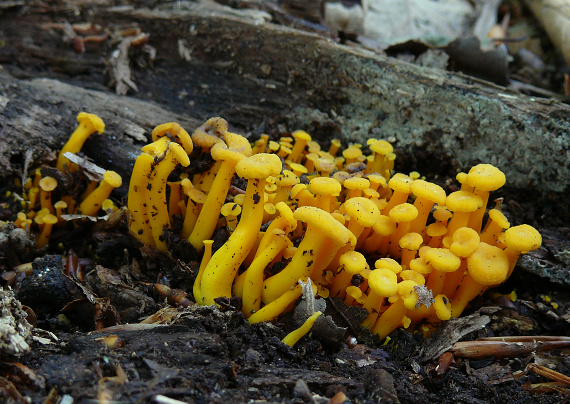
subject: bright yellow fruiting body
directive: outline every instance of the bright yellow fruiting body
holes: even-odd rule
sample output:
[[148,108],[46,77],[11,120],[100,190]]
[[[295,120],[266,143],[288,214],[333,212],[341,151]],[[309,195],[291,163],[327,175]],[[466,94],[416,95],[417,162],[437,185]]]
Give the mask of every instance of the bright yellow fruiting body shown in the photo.
[[[174,124],[160,125],[153,133],[153,143],[145,147],[134,168],[129,191],[130,229],[138,239],[148,245],[166,249],[160,238],[163,228],[169,227],[171,216],[181,214],[184,220],[180,236],[188,239],[197,251],[203,250],[204,239],[212,236],[215,229],[226,225],[232,234],[212,256],[211,241],[206,242],[204,257],[194,285],[194,296],[198,304],[214,304],[218,298],[242,297],[242,312],[251,323],[274,320],[303,294],[297,282],[312,278],[314,292],[322,296],[341,297],[346,304],[362,306],[369,313],[363,325],[383,338],[399,326],[410,327],[422,321],[442,321],[458,315],[477,294],[507,279],[520,254],[540,246],[540,235],[530,226],[512,228],[500,210],[500,204],[489,212],[489,220],[482,231],[482,220],[490,193],[504,184],[504,176],[495,166],[480,164],[457,176],[462,189],[447,195],[441,187],[422,179],[420,173],[393,174],[395,155],[391,144],[373,138],[364,145],[352,145],[340,153],[340,141],[333,141],[330,150],[322,149],[305,131],[273,141],[265,134],[251,145],[244,137],[228,132],[228,123],[221,118],[212,118],[192,133],[192,144],[217,161],[209,169],[179,182],[184,194],[171,196],[170,208],[164,194],[160,199],[149,195],[165,184],[176,161],[169,168],[164,162],[172,144],[182,144],[186,156],[192,147],[186,132]],[[430,308],[425,296],[427,290],[436,296]],[[235,181],[235,174],[248,180],[247,188],[243,192],[243,181]],[[380,258],[372,270],[367,263],[371,257]],[[421,301],[418,287],[425,290]],[[152,223],[160,216],[160,226]]]
[[101,208],[104,200],[108,198],[112,191],[122,185],[122,179],[120,175],[113,171],[106,171],[103,178],[98,187],[87,196],[81,203],[78,208],[78,213],[85,215],[92,216],[96,215]]
[[67,165],[68,170],[75,171],[75,167],[71,165],[70,161],[63,156],[67,152],[76,153],[80,151],[83,145],[88,138],[92,134],[96,132],[100,134],[104,133],[105,125],[101,118],[93,114],[89,114],[84,112],[78,114],[77,119],[80,123],[67,142],[63,147],[59,153],[56,168],[61,171],[64,172],[64,165]]

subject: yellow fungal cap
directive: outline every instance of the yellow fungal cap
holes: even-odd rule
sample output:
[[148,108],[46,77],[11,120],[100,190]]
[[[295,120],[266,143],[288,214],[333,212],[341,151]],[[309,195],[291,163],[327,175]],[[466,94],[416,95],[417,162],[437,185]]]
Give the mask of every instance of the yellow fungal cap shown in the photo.
[[467,183],[478,191],[493,191],[498,189],[504,185],[506,180],[504,173],[494,166],[490,164],[479,164],[471,168],[467,176]]
[[374,232],[382,236],[386,236],[392,234],[396,229],[396,223],[388,216],[384,215],[380,215],[377,221],[373,226]]
[[384,297],[389,297],[395,295],[398,290],[397,274],[387,268],[376,268],[369,273],[368,278],[368,284],[372,291],[378,295]]
[[39,181],[39,185],[42,190],[46,192],[50,192],[52,191],[57,187],[58,183],[56,179],[52,177],[48,176],[43,178]]
[[432,248],[426,252],[424,258],[427,263],[432,265],[435,270],[443,272],[454,272],[459,268],[461,264],[461,260],[448,249],[442,248]]
[[388,213],[390,218],[395,222],[408,222],[413,220],[417,217],[418,213],[418,209],[411,204],[407,203],[403,203],[395,206]]
[[80,112],[77,117],[77,120],[81,123],[87,125],[91,127],[100,134],[104,133],[105,125],[102,119],[97,115],[84,112]]
[[448,196],[446,201],[446,205],[448,209],[454,212],[473,212],[482,206],[483,202],[481,198],[471,192],[465,191],[457,191],[452,193]]
[[122,178],[118,173],[114,171],[109,170],[104,173],[104,181],[114,188],[119,188],[122,184]]
[[494,285],[502,283],[507,277],[509,269],[509,260],[507,254],[500,248],[481,242],[478,247],[467,259],[467,269],[472,278],[478,283],[482,285]]
[[405,193],[409,193],[411,190],[411,185],[414,181],[408,176],[404,174],[400,173],[395,173],[388,182],[388,186],[395,191]]
[[507,247],[524,253],[539,248],[542,243],[542,238],[539,232],[533,227],[524,223],[523,225],[514,226],[506,230],[504,234],[504,242],[507,246]]
[[364,256],[360,253],[354,250],[350,250],[340,255],[339,260],[339,265],[342,266],[343,270],[352,275],[357,274],[361,272],[366,269],[369,269],[369,267]]
[[498,209],[491,209],[488,214],[490,219],[496,223],[498,224],[498,226],[504,229],[508,229],[510,226],[510,224],[508,220],[504,214]]
[[435,297],[433,305],[437,316],[439,320],[445,321],[451,319],[451,304],[448,298],[444,294],[440,294]]
[[330,195],[337,196],[341,193],[342,188],[339,182],[332,178],[328,177],[316,177],[311,179],[309,183],[309,189],[313,194],[318,195]]
[[423,238],[420,233],[411,232],[406,234],[399,240],[398,244],[400,248],[405,249],[411,250],[415,250],[419,249],[419,248],[423,242]]
[[264,179],[270,176],[277,176],[281,172],[282,166],[280,158],[276,154],[260,153],[244,158],[236,164],[236,172],[240,177],[248,179]]
[[366,198],[362,197],[355,197],[350,199],[343,204],[345,212],[351,217],[351,220],[356,220],[357,223],[364,227],[371,227],[377,222],[381,214],[377,206],[373,202]]
[[419,197],[426,199],[435,203],[439,205],[444,205],[446,200],[446,194],[442,187],[436,184],[422,180],[415,180],[411,185],[411,190],[413,194]]
[[468,227],[462,227],[455,231],[452,237],[452,242],[449,248],[452,253],[459,257],[466,257],[472,254],[477,248],[479,244],[480,240],[479,234],[474,230]]
[[426,234],[430,237],[437,237],[445,235],[447,231],[447,227],[445,225],[435,222],[437,223],[432,223],[426,227]]
[[388,142],[384,140],[378,140],[370,144],[369,148],[374,152],[382,155],[386,155],[393,152],[393,146]]
[[379,258],[375,263],[375,267],[376,269],[381,268],[385,268],[390,270],[396,274],[399,274],[402,270],[402,266],[395,260],[391,258]]

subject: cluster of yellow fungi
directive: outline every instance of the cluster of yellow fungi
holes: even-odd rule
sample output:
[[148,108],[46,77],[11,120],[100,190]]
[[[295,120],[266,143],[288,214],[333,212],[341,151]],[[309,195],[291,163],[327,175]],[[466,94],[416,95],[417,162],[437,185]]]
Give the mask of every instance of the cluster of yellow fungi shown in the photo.
[[[129,191],[130,231],[140,242],[166,252],[168,248],[163,237],[164,229],[172,229],[173,217],[179,215],[183,223],[180,233],[203,257],[193,289],[196,302],[201,305],[214,305],[218,298],[241,297],[243,315],[252,323],[272,320],[291,308],[302,294],[300,282],[311,279],[317,296],[342,298],[348,304],[362,307],[370,313],[362,325],[383,338],[399,326],[409,327],[423,321],[435,322],[459,316],[470,301],[488,288],[504,282],[510,275],[520,254],[538,248],[541,243],[541,235],[529,225],[511,226],[499,206],[486,211],[490,192],[497,190],[505,183],[505,175],[493,165],[480,164],[456,176],[462,188],[447,195],[440,186],[421,179],[419,174],[393,174],[395,156],[392,145],[385,140],[369,139],[365,145],[353,144],[341,152],[339,140],[333,140],[329,149],[324,151],[306,132],[300,130],[275,142],[264,135],[252,144],[244,137],[228,131],[228,124],[223,118],[212,118],[190,135],[176,123],[161,124],[152,133],[153,142],[144,147],[134,166]],[[176,166],[189,166],[191,155],[209,154],[214,162],[205,172],[171,178]],[[212,252],[214,230],[224,226],[230,231],[229,239],[216,251]],[[245,191],[229,192],[236,175],[248,182]],[[283,268],[274,275],[269,268]]]
[[[72,214],[95,216],[101,211],[108,213],[118,209],[109,197],[114,188],[121,187],[122,179],[120,175],[113,171],[106,171],[100,180],[91,180],[87,178],[81,183],[74,184],[76,190],[81,195],[74,195],[58,186],[58,180],[52,176],[43,176],[41,168],[33,170],[33,176],[27,177],[23,185],[18,178],[15,185],[22,190],[21,198],[22,210],[18,213],[14,223],[16,227],[22,228],[35,236],[36,248],[43,248],[48,245],[54,227],[61,226],[64,222],[63,215]],[[78,153],[87,139],[94,133],[103,133],[105,126],[101,118],[93,114],[82,112],[78,114],[79,125],[59,153],[56,166],[61,174],[70,178],[78,169],[77,165],[70,162],[63,154],[68,153]]]

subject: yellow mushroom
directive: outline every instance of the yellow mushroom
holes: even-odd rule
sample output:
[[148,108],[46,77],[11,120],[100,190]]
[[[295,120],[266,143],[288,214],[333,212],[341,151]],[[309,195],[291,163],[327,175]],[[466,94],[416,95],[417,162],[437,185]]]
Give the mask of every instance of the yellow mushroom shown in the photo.
[[506,180],[504,173],[494,166],[490,164],[478,164],[470,169],[466,179],[469,186],[473,188],[473,193],[481,198],[482,203],[478,210],[470,216],[468,226],[480,233],[483,217],[487,204],[490,192],[498,189],[504,185]]
[[378,334],[382,340],[398,327],[400,326],[408,310],[414,310],[418,299],[417,293],[414,288],[419,285],[409,279],[398,283],[398,289],[395,301],[389,306],[387,310],[382,313],[371,330],[373,334]]
[[312,327],[316,320],[322,313],[320,312],[316,312],[308,318],[305,321],[302,326],[288,334],[287,336],[282,339],[282,342],[287,345],[293,347],[303,336],[307,334]]
[[446,205],[449,210],[453,212],[453,216],[448,224],[447,237],[452,237],[454,232],[459,228],[468,226],[470,215],[475,212],[483,206],[483,201],[480,197],[471,192],[463,191],[456,191],[449,195],[446,200]]
[[204,305],[215,304],[214,299],[221,297],[231,297],[231,287],[240,265],[245,259],[255,244],[260,228],[263,216],[263,206],[265,179],[269,176],[276,176],[280,173],[282,165],[278,156],[271,154],[260,153],[240,160],[235,167],[237,175],[248,180],[244,203],[239,224],[228,239],[212,257],[204,271],[202,278],[200,294],[202,300],[198,303]]
[[241,295],[242,299],[242,312],[246,318],[259,309],[261,304],[264,275],[264,270],[275,257],[287,246],[288,242],[285,232],[279,229],[274,229],[272,241],[264,248],[260,252],[248,268],[244,273],[245,278]]
[[468,271],[452,299],[452,317],[458,317],[470,301],[481,293],[489,286],[500,284],[507,278],[509,270],[509,257],[504,251],[497,247],[481,242],[478,247],[467,259],[467,269]]
[[418,210],[418,216],[411,222],[409,231],[418,233],[425,234],[425,229],[428,216],[432,208],[436,204],[442,207],[445,203],[446,199],[446,193],[439,185],[422,180],[415,180],[411,186],[411,191],[416,197],[414,205]]
[[50,213],[49,213],[42,217],[43,228],[39,236],[36,241],[36,248],[42,248],[49,244],[49,241],[53,226],[57,224],[58,220],[56,216]]
[[269,278],[264,282],[263,301],[269,303],[276,299],[289,289],[300,279],[304,279],[310,276],[314,269],[320,250],[326,250],[330,260],[336,253],[340,247],[349,243],[351,239],[349,230],[333,218],[330,213],[318,208],[309,206],[303,206],[294,211],[295,219],[307,223],[307,230],[295,254],[289,264],[279,273]]
[[368,277],[368,285],[370,290],[363,306],[369,313],[367,318],[362,324],[363,327],[371,329],[376,322],[383,305],[383,299],[395,295],[398,289],[397,273],[401,271],[402,267],[395,260],[388,258],[381,258],[375,262],[375,269],[371,271]]
[[55,210],[53,205],[51,201],[51,194],[53,190],[57,187],[58,183],[56,179],[52,177],[48,176],[43,178],[39,181],[40,193],[40,204],[41,208],[45,208],[49,209],[50,213],[54,214]]
[[488,214],[489,218],[483,230],[480,235],[481,241],[485,242],[492,245],[497,245],[498,239],[499,234],[510,227],[510,223],[500,209],[495,208],[490,210]]
[[162,234],[165,228],[170,228],[170,217],[168,213],[168,206],[166,198],[166,189],[168,177],[179,163],[183,166],[188,166],[190,162],[189,158],[184,149],[178,143],[170,142],[167,149],[162,156],[159,156],[157,163],[152,165],[146,193],[148,208],[148,217],[150,224],[152,235],[156,248],[162,251],[166,251],[167,247],[162,236]]
[[540,247],[542,243],[542,238],[540,234],[536,229],[529,225],[524,224],[522,225],[514,226],[506,230],[504,234],[504,244],[506,245],[505,252],[509,259],[509,269],[507,279],[511,274],[521,253],[525,253],[529,251],[534,250]]
[[216,227],[221,208],[224,203],[238,163],[247,156],[251,156],[252,150],[249,142],[245,137],[227,132],[223,136],[225,143],[221,142],[214,145],[211,149],[212,157],[217,161],[221,161],[221,164],[204,203],[207,209],[202,209],[199,215],[195,225],[188,239],[197,251],[201,251],[203,244],[203,240],[210,239]]
[[307,143],[312,140],[310,135],[306,132],[301,130],[296,130],[292,135],[295,139],[294,145],[288,158],[292,163],[298,163],[302,160]]
[[64,153],[68,152],[75,153],[79,152],[83,145],[90,135],[97,132],[101,135],[104,131],[105,125],[101,118],[93,114],[82,112],[78,114],[77,119],[80,123],[60,152],[58,156],[56,167],[62,172],[64,171],[64,165],[67,165],[68,170],[73,171],[76,169],[67,158],[64,157]]
[[82,201],[77,210],[78,214],[81,214],[91,216],[95,216],[101,208],[103,201],[108,198],[112,191],[122,185],[122,179],[120,175],[113,171],[106,171],[102,180],[97,188],[92,192]]
[[316,207],[324,210],[330,213],[332,212],[331,206],[336,204],[335,198],[339,196],[342,188],[339,182],[332,178],[328,177],[315,177],[309,181],[309,191],[316,196]]

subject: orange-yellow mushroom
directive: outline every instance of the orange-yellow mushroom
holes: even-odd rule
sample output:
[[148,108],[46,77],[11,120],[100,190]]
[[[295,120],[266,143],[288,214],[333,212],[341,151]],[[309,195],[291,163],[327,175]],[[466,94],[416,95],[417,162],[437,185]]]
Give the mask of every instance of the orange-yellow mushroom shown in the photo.
[[240,161],[246,157],[251,156],[252,150],[249,142],[245,137],[227,132],[223,136],[224,142],[216,143],[211,149],[211,154],[214,159],[222,162],[218,172],[211,186],[204,204],[208,208],[201,210],[195,225],[188,239],[197,251],[201,250],[203,240],[210,239],[216,227],[221,208],[224,203],[227,194],[238,163]]
[[336,204],[336,199],[335,198],[339,196],[342,188],[339,182],[332,178],[328,177],[315,177],[309,181],[309,191],[316,196],[315,206],[330,213],[333,211],[332,206]]
[[417,252],[421,246],[423,242],[423,237],[418,233],[413,232],[409,232],[402,237],[399,241],[398,244],[401,250],[402,250],[401,265],[404,268],[409,268],[409,262],[416,257]]
[[478,164],[470,169],[466,179],[469,186],[473,187],[473,193],[481,198],[482,203],[478,210],[470,216],[468,226],[479,232],[481,231],[482,220],[487,204],[490,192],[498,189],[504,185],[506,181],[504,173],[494,166],[490,164]]
[[382,240],[379,251],[382,255],[389,253],[391,257],[400,258],[401,256],[401,250],[399,246],[399,240],[409,231],[410,223],[417,217],[418,211],[416,207],[408,203],[404,203],[397,205],[389,211],[388,215],[397,225],[396,230],[388,237]]
[[343,253],[338,259],[338,272],[333,279],[332,283],[329,287],[331,297],[337,297],[344,298],[346,294],[346,289],[351,283],[353,276],[360,273],[366,269],[369,269],[366,259],[361,253],[353,250],[351,250]]
[[317,319],[322,313],[320,312],[316,312],[308,318],[305,321],[302,326],[295,330],[291,332],[285,337],[282,340],[283,343],[289,346],[293,347],[302,337],[308,333]]
[[77,119],[80,123],[60,152],[58,156],[56,167],[62,172],[64,171],[64,165],[67,165],[68,170],[74,171],[75,169],[71,162],[63,156],[67,152],[75,153],[79,152],[90,135],[97,132],[101,135],[104,131],[105,125],[101,118],[93,114],[82,112],[78,114]]
[[387,215],[390,210],[396,206],[402,204],[406,202],[408,197],[411,192],[411,185],[413,181],[410,177],[404,174],[397,173],[389,180],[388,185],[393,191],[393,193],[388,202],[382,213],[383,214]]
[[510,223],[500,209],[495,208],[490,210],[488,214],[489,218],[483,230],[480,235],[481,241],[485,242],[492,245],[497,245],[499,234],[510,227]]
[[204,271],[200,288],[201,300],[198,304],[207,305],[215,304],[214,299],[221,297],[231,297],[231,287],[240,265],[245,259],[256,242],[263,216],[263,204],[265,183],[268,176],[277,176],[283,167],[278,156],[271,154],[260,153],[240,160],[235,167],[236,172],[239,176],[248,180],[244,203],[239,224],[228,239],[212,257]]
[[285,232],[279,229],[274,229],[272,241],[259,254],[244,273],[245,278],[241,295],[242,299],[242,312],[244,316],[248,317],[259,309],[261,304],[264,275],[264,270],[277,255],[287,246],[288,242]]
[[506,280],[509,269],[509,260],[508,256],[504,251],[497,247],[481,242],[478,247],[467,259],[467,269],[468,271],[452,299],[452,317],[458,317],[470,301],[490,286],[499,284]]
[[434,204],[441,206],[445,204],[446,198],[446,193],[439,185],[422,180],[415,180],[411,186],[412,193],[416,196],[416,200],[414,201],[414,205],[418,210],[418,216],[411,222],[409,231],[418,233],[425,234],[425,229],[428,216]]
[[452,237],[454,232],[461,227],[467,227],[468,225],[470,215],[479,209],[483,206],[483,202],[481,198],[473,193],[465,191],[457,191],[450,194],[447,198],[446,205],[449,210],[453,212],[453,216],[448,224],[447,237]]
[[366,328],[372,328],[376,322],[380,311],[383,305],[383,299],[395,295],[398,289],[397,273],[401,271],[401,266],[395,260],[388,258],[381,258],[375,262],[375,269],[368,274],[368,285],[370,290],[362,307],[369,312],[368,318],[361,325]]
[[414,310],[418,299],[417,293],[414,288],[419,285],[409,279],[398,283],[398,289],[395,301],[389,306],[387,310],[383,312],[376,322],[371,331],[375,334],[378,334],[382,340],[398,327],[399,327],[408,310]]
[[113,171],[106,171],[102,180],[97,188],[82,201],[78,208],[78,213],[81,214],[91,216],[95,216],[101,208],[103,201],[108,198],[112,191],[122,185],[122,179],[120,175]]
[[169,136],[175,140],[179,144],[184,148],[185,152],[189,155],[193,152],[193,144],[192,140],[190,136],[179,124],[174,122],[165,123],[155,127],[152,133],[152,140],[156,141],[162,137]]
[[36,241],[36,248],[42,248],[48,245],[53,226],[57,224],[58,220],[56,216],[50,213],[42,217],[43,224],[43,228],[39,236]]
[[40,193],[40,204],[41,208],[45,208],[49,209],[50,213],[54,214],[55,212],[54,206],[52,205],[51,198],[51,194],[53,190],[57,187],[58,183],[56,179],[52,177],[48,176],[43,178],[39,181]]
[[186,167],[190,164],[190,160],[184,149],[178,143],[170,142],[167,149],[164,153],[159,162],[151,167],[150,177],[148,181],[147,192],[148,214],[152,235],[156,248],[162,251],[166,251],[167,247],[162,236],[162,234],[165,228],[170,228],[170,217],[168,213],[168,206],[166,198],[166,189],[168,177],[176,167],[179,164]]
[[304,152],[308,142],[312,140],[311,136],[307,132],[300,130],[295,131],[292,135],[295,139],[295,142],[291,151],[288,158],[292,163],[296,163],[300,162],[303,157]]
[[539,248],[542,243],[542,238],[539,232],[534,227],[524,224],[522,225],[514,226],[506,230],[504,234],[504,244],[506,245],[505,252],[509,259],[509,270],[507,275],[507,279],[511,275],[520,254]]
[[348,229],[334,219],[331,214],[321,209],[310,206],[302,206],[295,210],[294,215],[295,219],[307,223],[307,230],[295,254],[289,264],[279,273],[269,278],[264,282],[263,299],[265,303],[271,302],[280,296],[294,285],[298,279],[304,279],[310,276],[313,271],[320,251],[326,249],[328,257],[333,257],[341,246],[348,244],[351,240],[356,241]]
[[446,274],[454,272],[458,270],[461,264],[461,260],[448,249],[442,248],[430,248],[425,254],[424,259],[426,263],[432,266],[434,270],[430,273],[426,284],[427,288],[431,290],[434,296],[440,294],[443,287],[446,276]]

